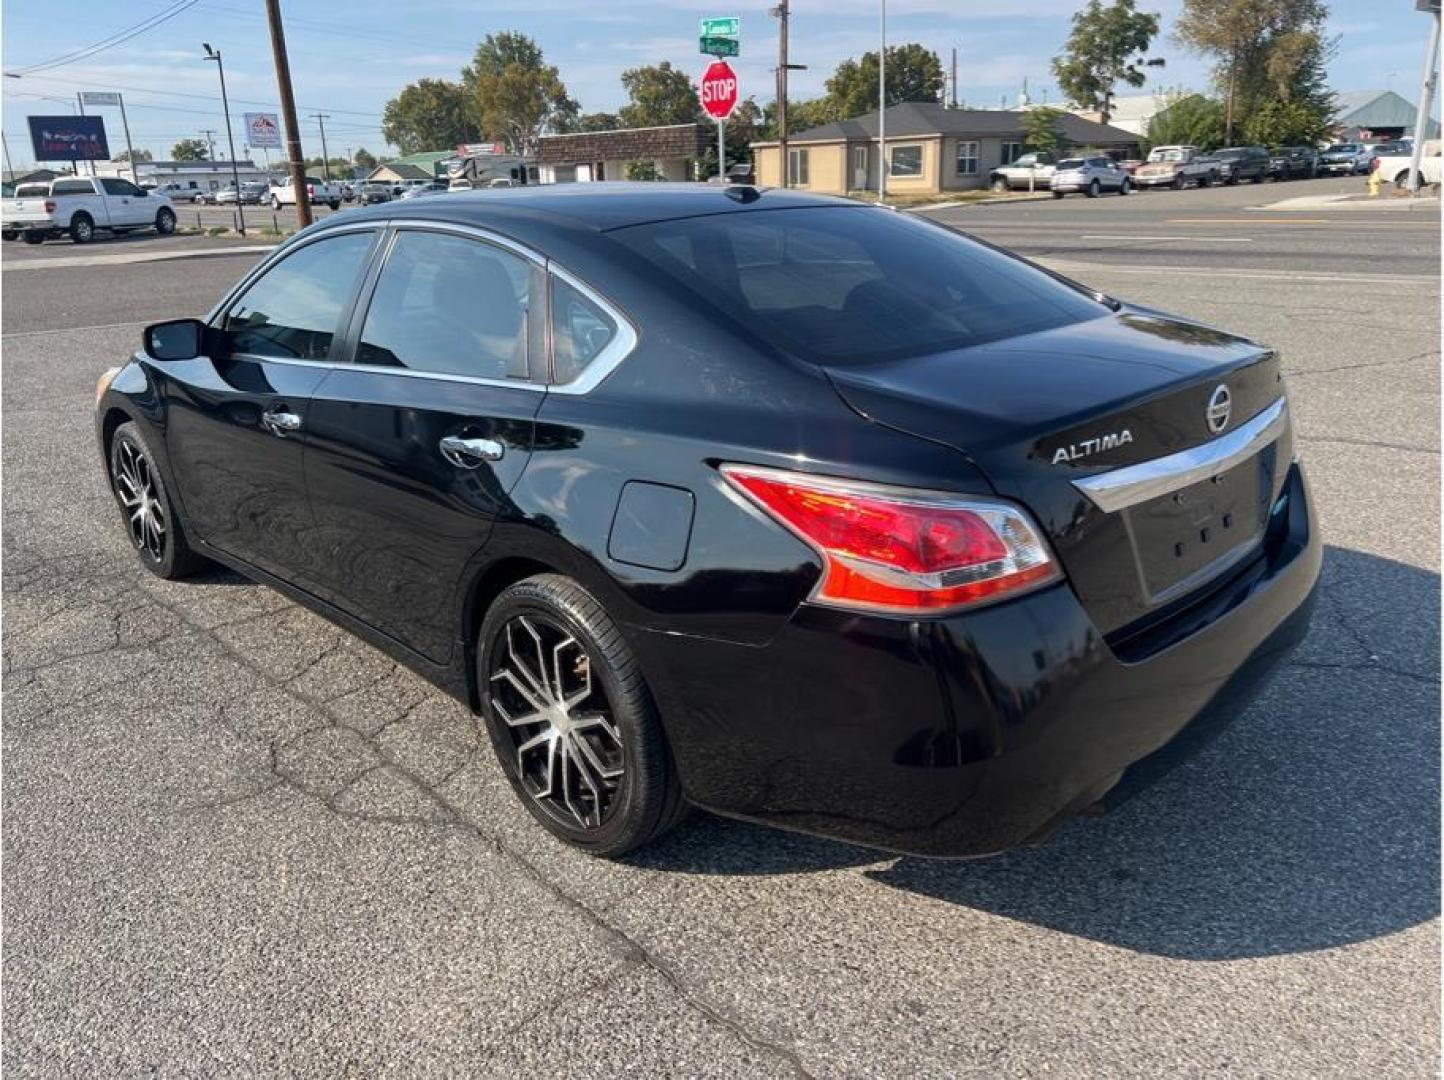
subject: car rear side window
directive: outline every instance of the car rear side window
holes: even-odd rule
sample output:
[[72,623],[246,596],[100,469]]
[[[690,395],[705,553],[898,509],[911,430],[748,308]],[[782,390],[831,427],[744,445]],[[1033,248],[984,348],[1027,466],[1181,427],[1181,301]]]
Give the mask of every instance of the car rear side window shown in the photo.
[[327,359],[340,317],[361,272],[375,235],[367,230],[325,238],[305,245],[281,260],[254,282],[228,310],[220,324],[227,353],[318,361]]
[[367,313],[355,362],[432,373],[492,379],[526,379],[529,373],[529,336],[540,337],[541,325],[530,328],[531,295],[541,295],[541,270],[519,255],[478,240],[437,232],[405,231],[398,235],[380,276]]
[[556,384],[571,383],[595,360],[616,337],[618,330],[616,320],[581,291],[560,277],[554,276],[552,280],[551,310],[553,333],[553,349]]
[[939,226],[894,212],[862,207],[815,207],[737,212],[669,221],[616,230],[611,235],[690,288],[701,302],[720,308],[746,329],[795,354],[822,363],[864,362],[943,351],[1062,326],[1107,314],[1104,306],[1046,273]]

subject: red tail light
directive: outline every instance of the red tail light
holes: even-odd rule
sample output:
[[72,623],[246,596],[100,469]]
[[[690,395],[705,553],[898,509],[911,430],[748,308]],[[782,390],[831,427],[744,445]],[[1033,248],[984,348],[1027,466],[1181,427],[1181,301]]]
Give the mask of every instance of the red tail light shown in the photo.
[[958,608],[1018,593],[1058,579],[1061,575],[1038,530],[1021,509],[1002,501],[835,479],[751,466],[723,465],[726,481],[821,553],[826,569],[811,599],[828,605],[900,613],[926,613]]
[[308,192],[308,197],[314,197],[315,192],[314,185],[307,184],[307,188]]
[[45,213],[53,213],[56,208],[56,203],[52,200],[46,200],[44,204]]

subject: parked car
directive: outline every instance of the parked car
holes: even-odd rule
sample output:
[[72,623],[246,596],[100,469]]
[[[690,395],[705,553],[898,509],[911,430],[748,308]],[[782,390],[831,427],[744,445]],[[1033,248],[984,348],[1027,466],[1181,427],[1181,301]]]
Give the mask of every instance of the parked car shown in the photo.
[[170,200],[164,196],[148,193],[127,180],[108,177],[66,177],[50,181],[46,192],[32,194],[36,185],[22,184],[17,190],[17,196],[0,201],[0,236],[7,240],[21,238],[33,245],[67,234],[77,244],[89,243],[102,231],[120,235],[144,229],[152,229],[165,236],[175,231],[177,219]]
[[[309,200],[313,205],[326,204],[334,211],[340,208],[341,199],[339,186],[308,175],[305,179]],[[288,175],[280,184],[272,183],[269,188],[269,198],[273,210],[279,210],[282,206],[295,204],[296,196],[292,178]]]
[[1229,186],[1246,180],[1261,184],[1268,174],[1269,152],[1262,147],[1252,146],[1222,148],[1212,153],[1213,166],[1217,171],[1219,182]]
[[1340,174],[1349,175],[1365,173],[1371,169],[1373,157],[1363,145],[1356,143],[1342,143],[1332,145],[1321,152],[1319,160],[1319,172],[1326,174]]
[[[1375,171],[1398,189],[1408,189],[1412,165],[1412,149],[1402,154],[1376,157],[1374,164]],[[1420,185],[1439,185],[1441,181],[1441,143],[1437,140],[1428,140],[1423,147],[1419,164],[1419,175]]]
[[1310,146],[1288,146],[1278,148],[1270,154],[1268,164],[1268,176],[1275,181],[1311,178],[1317,177],[1319,165],[1319,154]]
[[456,177],[449,180],[448,185],[448,190],[452,191],[467,190],[473,190],[474,185],[471,179],[463,177]]
[[1370,153],[1373,159],[1384,157],[1403,156],[1407,157],[1412,155],[1413,147],[1412,140],[1399,140],[1399,141],[1374,144],[1368,147]]
[[348,203],[354,201],[357,196],[356,187],[352,182],[343,181],[339,186],[342,200]]
[[444,181],[435,181],[426,183],[409,185],[403,192],[401,198],[410,199],[443,193],[448,190],[448,183]]
[[1165,186],[1181,189],[1191,183],[1200,187],[1208,187],[1217,177],[1216,164],[1211,160],[1204,160],[1204,156],[1198,148],[1190,145],[1167,145],[1155,147],[1151,150],[1146,161],[1132,174],[1133,183],[1140,188]]
[[190,201],[196,205],[216,205],[218,202],[219,192],[211,190],[197,190],[191,196]]
[[989,176],[989,187],[996,192],[1016,189],[1027,190],[1047,190],[1056,167],[1056,156],[1050,152],[1040,151],[1023,154],[1012,162],[994,169]]
[[176,579],[215,561],[282,591],[431,678],[476,712],[519,799],[556,836],[596,855],[618,855],[661,834],[693,803],[730,815],[925,856],[981,855],[1039,838],[1110,791],[1119,799],[1149,775],[1129,770],[1185,730],[1200,735],[1239,714],[1306,631],[1322,553],[1275,351],[1246,338],[1120,302],[916,216],[797,191],[653,184],[526,186],[482,199],[432,199],[424,214],[391,203],[325,219],[286,242],[236,284],[205,319],[154,324],[137,354],[98,383],[94,429],[124,531],[149,573]]
[[1069,158],[1058,162],[1049,184],[1054,197],[1060,199],[1070,192],[1081,192],[1090,198],[1094,198],[1104,191],[1114,191],[1121,195],[1130,194],[1133,180],[1109,158],[1102,156],[1083,158]]
[[356,196],[359,202],[364,205],[368,205],[386,202],[392,199],[391,185],[383,181],[366,181],[358,184]]

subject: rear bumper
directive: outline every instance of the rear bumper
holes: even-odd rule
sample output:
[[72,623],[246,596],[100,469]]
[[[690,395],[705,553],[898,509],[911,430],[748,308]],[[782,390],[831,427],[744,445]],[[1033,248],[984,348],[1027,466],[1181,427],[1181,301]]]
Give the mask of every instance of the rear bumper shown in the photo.
[[1160,631],[1154,646],[1131,641],[1126,659],[1108,645],[1066,583],[984,610],[912,623],[805,606],[773,641],[761,649],[641,631],[632,634],[658,700],[689,798],[716,812],[901,852],[944,857],[984,856],[1047,834],[1055,824],[1116,787],[1124,793],[1164,771],[1175,755],[1159,752],[1185,731],[1173,750],[1187,748],[1243,710],[1307,631],[1321,560],[1321,546],[1300,470],[1294,466],[1285,489],[1289,497],[1259,557]]
[[1141,187],[1172,186],[1177,178],[1174,174],[1164,175],[1153,175],[1141,176],[1135,173],[1132,179],[1135,186]]

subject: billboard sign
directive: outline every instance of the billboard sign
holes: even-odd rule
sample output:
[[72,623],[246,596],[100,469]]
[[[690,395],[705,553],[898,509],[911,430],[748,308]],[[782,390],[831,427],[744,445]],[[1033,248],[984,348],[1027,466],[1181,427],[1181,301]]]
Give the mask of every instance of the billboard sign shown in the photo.
[[505,153],[505,147],[500,141],[490,143],[469,143],[459,144],[456,149],[458,156],[463,158],[496,155],[501,155]]
[[100,106],[122,106],[121,94],[117,92],[90,92],[80,92],[80,100],[83,105]]
[[281,132],[278,115],[265,113],[245,113],[246,144],[251,148],[278,149],[282,148]]
[[110,160],[110,153],[106,137],[103,118],[98,116],[29,116],[27,119],[31,136],[33,153],[37,162]]

